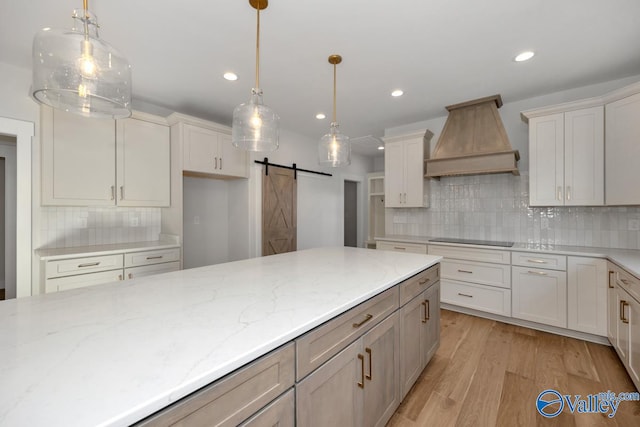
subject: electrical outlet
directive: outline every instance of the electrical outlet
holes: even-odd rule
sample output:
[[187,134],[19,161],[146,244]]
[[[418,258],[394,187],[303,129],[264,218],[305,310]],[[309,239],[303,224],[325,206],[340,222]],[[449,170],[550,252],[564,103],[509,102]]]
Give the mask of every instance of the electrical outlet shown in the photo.
[[628,222],[628,230],[633,231],[640,231],[640,220],[638,219],[629,219]]
[[197,225],[200,224],[200,220],[199,216],[194,216],[193,220],[193,224]]

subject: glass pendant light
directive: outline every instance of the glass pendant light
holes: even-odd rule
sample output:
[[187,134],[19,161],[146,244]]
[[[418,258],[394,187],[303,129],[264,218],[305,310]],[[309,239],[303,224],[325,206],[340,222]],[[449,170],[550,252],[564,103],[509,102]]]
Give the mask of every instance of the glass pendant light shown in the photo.
[[33,44],[33,79],[31,91],[34,98],[37,102],[59,109],[89,117],[118,119],[129,117],[131,113],[131,67],[126,58],[110,45],[99,38],[97,17],[88,11],[88,0],[83,0],[83,10],[73,10],[74,27],[70,30],[44,28],[36,34]]
[[262,91],[259,87],[260,10],[266,9],[268,5],[268,0],[249,0],[250,5],[257,10],[256,66],[256,79],[255,86],[251,92],[250,102],[241,104],[234,109],[232,128],[232,141],[234,146],[250,151],[272,151],[277,149],[279,144],[279,117],[274,110],[263,104]]
[[334,69],[333,100],[333,120],[331,124],[330,132],[326,134],[321,138],[318,146],[319,160],[319,164],[325,166],[337,167],[348,166],[351,162],[351,146],[349,137],[339,132],[336,116],[336,66],[343,61],[341,55],[332,55],[328,57],[328,62],[333,65]]

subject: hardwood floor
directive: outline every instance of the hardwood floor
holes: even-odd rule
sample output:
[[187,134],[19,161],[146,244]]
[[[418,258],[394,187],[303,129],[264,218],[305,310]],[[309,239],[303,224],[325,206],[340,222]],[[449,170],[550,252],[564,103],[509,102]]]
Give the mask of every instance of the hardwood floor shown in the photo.
[[621,402],[613,419],[601,414],[572,414],[565,405],[564,411],[556,418],[543,418],[536,410],[536,398],[544,389],[554,389],[562,394],[581,395],[596,394],[600,392],[636,392],[635,388],[612,347],[605,346],[445,310],[441,312],[441,346],[390,421],[388,427],[443,426],[540,426],[640,426],[640,402]]
[[5,298],[5,289],[0,289],[0,300],[4,300]]

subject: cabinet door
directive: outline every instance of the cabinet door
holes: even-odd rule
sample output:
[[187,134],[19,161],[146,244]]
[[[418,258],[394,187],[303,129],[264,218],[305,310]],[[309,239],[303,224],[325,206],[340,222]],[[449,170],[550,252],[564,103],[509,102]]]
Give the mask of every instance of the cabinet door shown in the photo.
[[168,126],[135,119],[126,119],[117,121],[117,175],[118,197],[117,204],[121,206],[141,206],[158,207],[170,205],[170,175],[171,171],[170,158],[170,130]]
[[600,106],[564,113],[564,160],[565,182],[564,201],[565,205],[604,205],[604,108]]
[[628,294],[617,286],[616,293],[616,305],[617,319],[616,324],[617,328],[616,331],[616,338],[614,346],[620,357],[625,364],[628,364],[629,342],[629,324],[627,315],[629,311],[627,305],[630,299]]
[[628,298],[628,306],[626,306],[625,316],[628,321],[629,331],[629,344],[628,363],[630,375],[636,387],[640,387],[640,304],[632,298]]
[[616,290],[615,277],[617,273],[612,268],[610,264],[609,265],[607,295],[607,335],[610,342],[614,347],[617,339],[617,329],[618,313],[616,303]]
[[123,280],[123,273],[122,269],[109,271],[77,275],[51,279],[47,279],[45,282],[45,292],[48,293],[61,291],[85,287],[114,282]]
[[420,341],[425,345],[421,352],[423,358],[422,365],[423,370],[439,347],[440,341],[440,284],[436,283],[423,293],[423,301],[425,313],[423,333],[425,338]]
[[203,173],[217,173],[219,159],[218,150],[218,141],[219,133],[212,130],[191,125],[185,123],[183,131],[184,142],[183,149],[183,170],[192,172]]
[[362,354],[362,340],[358,339],[307,377],[296,386],[296,425],[300,427],[313,426],[351,426],[358,427],[363,425],[363,394],[360,384],[364,385],[364,367],[365,359]]
[[424,144],[422,138],[416,138],[404,142],[404,153],[403,151],[405,176],[404,179],[404,207],[424,207],[424,197],[423,193],[424,189]]
[[294,390],[291,389],[248,420],[242,423],[239,427],[295,427],[295,399]]
[[564,150],[563,146],[564,132],[564,117],[562,113],[552,115],[532,118],[529,122],[530,189],[530,206],[556,206],[563,205],[564,195]]
[[178,261],[164,263],[151,265],[137,267],[127,268],[124,271],[126,279],[132,279],[164,273],[180,270],[180,262]]
[[640,181],[640,170],[637,164],[637,160],[640,156],[640,118],[640,93],[606,105],[606,146],[605,159],[606,205],[640,205],[640,186],[632,184]]
[[365,359],[364,413],[364,426],[384,427],[393,414],[400,403],[399,388],[399,364],[400,360],[399,349],[399,343],[400,331],[397,311],[396,311],[362,337]]
[[42,205],[94,206],[115,205],[115,163],[116,159],[115,130],[115,120],[91,119],[42,106]]
[[568,257],[567,287],[568,297],[568,329],[604,336],[607,334],[607,276],[606,261],[602,259],[597,259],[577,257]]
[[399,320],[400,326],[400,389],[401,397],[403,400],[421,373],[423,368],[422,351],[425,346],[421,341],[424,339],[423,328],[424,311],[422,293],[411,300],[401,308]]
[[404,178],[405,174],[403,160],[403,146],[401,140],[396,142],[389,142],[385,144],[385,176],[384,180],[385,186],[385,207],[403,207],[404,195]]
[[567,328],[567,293],[566,272],[518,267],[512,267],[512,313],[513,317],[549,325]]
[[224,134],[219,134],[219,173],[227,176],[244,177],[248,177],[248,155],[246,151],[237,148],[233,146],[231,136]]

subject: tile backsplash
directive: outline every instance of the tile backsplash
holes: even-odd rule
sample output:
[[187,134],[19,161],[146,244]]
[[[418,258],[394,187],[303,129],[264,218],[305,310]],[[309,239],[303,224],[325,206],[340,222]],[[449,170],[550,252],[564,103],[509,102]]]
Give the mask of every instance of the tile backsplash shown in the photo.
[[438,237],[442,236],[460,238],[508,241],[531,243],[638,249],[640,248],[640,207],[528,207],[529,175],[524,173],[520,176],[502,174],[453,177],[444,177],[439,181],[431,180],[430,185],[430,208],[396,209],[385,209],[385,229],[387,234]]
[[41,207],[41,224],[40,228],[41,248],[60,248],[93,245],[147,241],[156,241],[161,230],[161,208],[87,207]]

